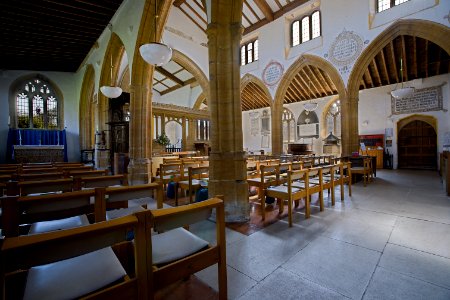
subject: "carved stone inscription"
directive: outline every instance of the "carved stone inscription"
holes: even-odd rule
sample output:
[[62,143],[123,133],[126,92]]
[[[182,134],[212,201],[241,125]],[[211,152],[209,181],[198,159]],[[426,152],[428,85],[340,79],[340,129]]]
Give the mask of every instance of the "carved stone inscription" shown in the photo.
[[431,111],[435,111],[442,110],[443,106],[442,95],[442,89],[441,85],[436,87],[433,87],[421,89],[416,90],[412,96],[404,98],[398,99],[391,97],[392,114],[401,114],[419,112]]

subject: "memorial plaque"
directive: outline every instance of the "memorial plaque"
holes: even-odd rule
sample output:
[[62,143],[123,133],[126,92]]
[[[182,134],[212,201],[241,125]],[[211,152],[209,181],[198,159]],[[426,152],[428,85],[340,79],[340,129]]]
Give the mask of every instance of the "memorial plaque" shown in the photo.
[[271,61],[264,69],[262,73],[262,78],[264,82],[267,86],[272,87],[276,85],[280,80],[282,76],[284,71],[284,67],[280,63],[275,61]]
[[442,110],[443,106],[442,93],[442,86],[437,86],[435,87],[426,88],[417,90],[409,97],[397,99],[391,96],[391,102],[392,114],[402,114],[418,112],[435,111]]

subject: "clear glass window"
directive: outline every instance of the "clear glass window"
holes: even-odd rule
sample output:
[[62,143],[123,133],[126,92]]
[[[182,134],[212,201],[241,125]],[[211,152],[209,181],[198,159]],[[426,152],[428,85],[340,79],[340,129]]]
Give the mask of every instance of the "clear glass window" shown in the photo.
[[309,15],[308,17],[304,17],[301,22],[302,24],[301,28],[302,36],[302,43],[310,40],[310,20]]
[[292,25],[292,46],[296,46],[296,45],[300,44],[300,31],[299,33],[300,27],[300,23],[299,21],[295,21]]
[[312,14],[312,39],[313,39],[320,36],[320,13],[321,12],[317,11]]

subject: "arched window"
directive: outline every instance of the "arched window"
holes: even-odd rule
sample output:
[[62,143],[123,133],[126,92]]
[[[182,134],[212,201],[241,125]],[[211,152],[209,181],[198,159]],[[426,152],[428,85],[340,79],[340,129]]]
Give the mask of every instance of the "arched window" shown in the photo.
[[341,137],[341,112],[340,101],[338,98],[329,108],[326,114],[326,121],[327,135],[330,133],[338,137]]
[[292,40],[292,47],[297,45],[318,37],[321,36],[321,20],[320,11],[314,11],[312,14],[304,16],[299,20],[294,21],[291,26]]
[[35,79],[25,81],[24,83],[20,85],[15,97],[16,101],[16,112],[17,128],[29,128],[52,129],[57,129],[59,126],[59,105],[57,97],[49,83],[39,78],[33,78]]
[[381,12],[388,9],[406,2],[410,0],[378,0],[377,3],[377,12]]
[[254,40],[254,41],[248,43],[242,46],[241,47],[241,66],[251,63],[258,60],[259,56],[259,45],[258,40]]

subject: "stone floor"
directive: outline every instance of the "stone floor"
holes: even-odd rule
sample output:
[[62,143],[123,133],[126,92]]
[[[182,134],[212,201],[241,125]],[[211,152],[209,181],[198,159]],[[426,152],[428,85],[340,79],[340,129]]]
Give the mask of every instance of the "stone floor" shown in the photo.
[[[353,186],[353,194],[350,198],[346,187],[344,202],[336,201],[334,208],[325,192],[326,211],[320,212],[317,207],[313,207],[311,218],[305,220],[303,210],[297,210],[294,217],[294,226],[289,229],[286,217],[248,236],[227,228],[228,299],[421,299],[450,299],[450,199],[445,194],[437,172],[406,170],[380,170],[374,181],[365,188],[361,182]],[[213,266],[196,274],[196,278],[217,290],[217,267]],[[190,227],[192,231],[213,243],[214,225],[206,221]],[[188,299],[206,299],[191,291]]]

